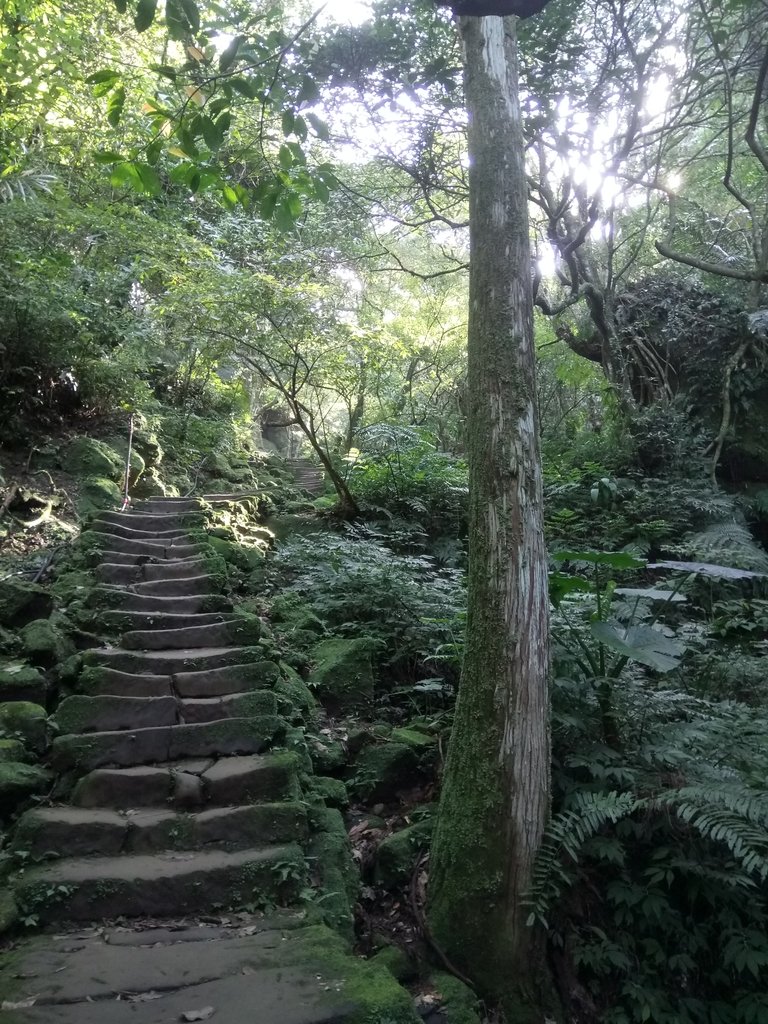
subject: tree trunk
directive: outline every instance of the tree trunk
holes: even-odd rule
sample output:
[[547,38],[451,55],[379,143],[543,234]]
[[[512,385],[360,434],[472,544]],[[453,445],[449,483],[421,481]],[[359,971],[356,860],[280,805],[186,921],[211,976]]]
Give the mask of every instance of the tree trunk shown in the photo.
[[526,928],[527,910],[521,905],[548,815],[550,764],[548,673],[549,664],[547,562],[543,536],[542,485],[537,429],[531,271],[523,136],[517,88],[516,19],[489,17],[459,21],[465,52],[465,84],[469,117],[471,252],[467,416],[470,499],[469,604],[465,655],[431,861],[428,917],[433,936],[452,962],[472,978],[484,995],[503,1001],[515,1022],[543,1019],[541,979],[533,930]]

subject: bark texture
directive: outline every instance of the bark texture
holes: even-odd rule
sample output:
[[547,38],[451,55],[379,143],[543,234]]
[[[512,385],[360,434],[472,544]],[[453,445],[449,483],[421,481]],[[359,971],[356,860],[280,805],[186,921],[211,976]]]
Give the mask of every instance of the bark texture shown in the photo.
[[467,430],[470,473],[470,544],[469,601],[466,650],[431,862],[428,918],[433,935],[450,959],[479,985],[484,994],[515,1008],[514,1021],[542,1019],[531,938],[521,897],[526,891],[548,813],[550,762],[548,672],[548,595],[542,509],[542,485],[535,406],[535,355],[533,343],[532,289],[523,136],[517,88],[515,18],[461,19],[460,27],[465,49],[465,83],[469,118],[471,246]]

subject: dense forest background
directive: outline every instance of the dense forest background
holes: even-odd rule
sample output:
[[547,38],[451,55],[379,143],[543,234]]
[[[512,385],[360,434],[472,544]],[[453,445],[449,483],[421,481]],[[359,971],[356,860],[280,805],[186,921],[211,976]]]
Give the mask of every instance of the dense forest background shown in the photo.
[[[138,439],[130,489],[134,497],[259,487],[282,540],[257,572],[260,592],[281,603],[273,619],[286,656],[299,672],[311,671],[318,630],[366,661],[368,712],[400,725],[416,717],[447,738],[461,662],[466,611],[468,159],[460,45],[450,11],[425,0],[317,5],[298,0],[206,2],[2,0],[0,32],[0,573],[37,575],[92,509],[121,501],[120,472],[82,470],[75,439],[90,435],[125,457],[131,413]],[[553,812],[527,901],[531,927],[545,933],[557,995],[575,1020],[758,1024],[768,1020],[768,702],[766,659],[768,612],[768,9],[765,0],[553,0],[540,15],[518,24],[538,373],[537,393],[552,611]],[[282,460],[300,457],[322,468],[326,490],[321,496],[281,489]],[[18,637],[3,629],[0,651],[18,657]],[[357,705],[336,692],[329,701],[342,716]],[[359,794],[376,787],[360,775]]]

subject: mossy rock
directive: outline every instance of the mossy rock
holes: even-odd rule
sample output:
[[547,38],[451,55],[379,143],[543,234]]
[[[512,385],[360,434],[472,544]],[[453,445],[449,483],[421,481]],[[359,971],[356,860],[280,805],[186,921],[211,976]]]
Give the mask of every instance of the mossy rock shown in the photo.
[[425,820],[409,826],[385,838],[379,846],[376,855],[375,878],[378,883],[389,889],[393,889],[407,884],[413,872],[415,858],[421,850],[429,845],[433,829],[432,820]]
[[39,753],[44,752],[47,741],[47,716],[45,708],[38,704],[26,701],[0,702],[0,733],[9,738],[18,738],[29,748]]
[[0,763],[0,813],[6,814],[14,810],[18,805],[32,796],[43,792],[50,786],[51,778],[48,772],[38,765],[31,765],[18,762]]
[[385,967],[399,982],[408,982],[418,977],[418,968],[414,960],[400,947],[396,945],[386,945],[368,961],[376,965]]
[[482,1024],[482,1019],[479,1013],[480,1005],[478,998],[468,986],[451,974],[440,972],[434,972],[429,979],[441,998],[440,1010],[447,1024]]
[[315,736],[310,743],[310,754],[314,771],[320,775],[331,775],[337,772],[341,772],[346,766],[348,757],[347,752],[343,744],[337,741],[326,741]]
[[140,478],[132,488],[132,496],[136,498],[141,498],[164,497],[168,496],[168,491],[164,483],[155,472],[151,470],[140,477]]
[[0,763],[17,762],[22,762],[28,760],[23,743],[17,739],[7,739],[0,739]]
[[336,638],[324,640],[312,649],[311,658],[314,663],[309,682],[316,688],[322,702],[333,711],[360,709],[371,703],[374,695],[374,685],[371,658],[377,645],[372,639],[364,637],[352,639]]
[[16,577],[0,580],[0,625],[10,627],[18,627],[31,620],[50,615],[53,605],[53,598],[47,590],[39,585]]
[[64,471],[78,477],[95,477],[117,482],[124,478],[124,462],[116,451],[105,443],[89,437],[82,436],[72,439],[61,452],[61,466]]
[[[146,471],[146,461],[133,443],[131,447],[130,466],[130,483],[134,485]],[[118,453],[121,459],[123,473],[124,475],[125,463],[128,456],[128,436],[121,438],[110,438],[106,441],[112,449]]]
[[94,581],[91,573],[84,569],[71,569],[60,572],[50,587],[60,606],[65,607],[75,600],[87,600],[94,587]]
[[144,461],[147,467],[156,467],[162,462],[164,453],[156,434],[145,422],[141,422],[137,425],[135,420],[132,446]]
[[28,623],[20,632],[24,653],[33,664],[51,667],[64,661],[74,652],[74,648],[70,640],[62,635],[50,619],[39,619]]
[[274,686],[274,691],[287,705],[285,715],[289,720],[300,719],[304,724],[309,724],[315,721],[318,715],[318,707],[316,699],[299,674],[284,662],[280,662],[280,676]]
[[78,505],[81,512],[86,513],[97,510],[112,508],[121,505],[123,498],[123,493],[116,483],[105,477],[90,476],[84,479],[81,485]]
[[327,806],[343,811],[349,806],[349,796],[346,784],[341,779],[319,776],[312,776],[309,781],[308,788],[311,796],[324,802]]
[[343,818],[339,810],[326,807],[314,807],[309,809],[309,821],[311,840],[308,854],[313,865],[313,882],[322,894],[319,903],[325,923],[342,934],[351,941],[354,937],[353,920],[353,909],[359,895],[360,877],[352,857],[352,852]]
[[47,685],[45,679],[38,670],[22,661],[0,661],[0,701],[29,701],[39,704],[45,704],[47,692]]
[[355,759],[354,772],[350,784],[351,790],[362,799],[370,802],[389,801],[395,798],[399,792],[412,787],[420,778],[419,764],[417,756],[412,748],[404,744],[392,742],[385,742],[364,747]]
[[246,572],[251,572],[256,564],[261,561],[263,554],[255,548],[249,548],[231,541],[215,536],[208,536],[208,542],[214,551],[224,559],[224,561]]
[[3,887],[0,891],[0,935],[9,931],[16,923],[19,916],[19,910],[13,895],[11,891],[7,888]]
[[321,636],[327,631],[324,624],[311,608],[298,594],[289,593],[276,596],[270,604],[270,619],[282,626],[281,632],[299,630],[303,632],[317,634]]

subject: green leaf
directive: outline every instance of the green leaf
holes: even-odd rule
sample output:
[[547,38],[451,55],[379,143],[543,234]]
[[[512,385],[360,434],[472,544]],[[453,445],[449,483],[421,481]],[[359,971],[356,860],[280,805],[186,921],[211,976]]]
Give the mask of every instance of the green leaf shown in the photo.
[[265,195],[260,204],[260,214],[263,220],[269,220],[273,217],[274,213],[280,193],[280,190],[272,190]]
[[157,164],[163,147],[163,140],[159,138],[149,144],[146,149],[146,155],[147,163],[153,166]]
[[619,569],[627,569],[642,568],[646,566],[646,561],[626,552],[564,551],[556,551],[551,554],[553,561],[570,561],[606,565]]
[[298,103],[312,103],[316,101],[320,98],[320,90],[315,80],[310,75],[304,75],[298,96]]
[[282,117],[282,129],[284,136],[288,136],[294,132],[295,116],[291,110],[284,110]]
[[199,33],[200,28],[200,17],[198,5],[196,0],[181,0],[181,4],[193,34]]
[[221,55],[219,59],[219,67],[221,71],[227,71],[234,63],[237,58],[239,50],[246,38],[244,35],[237,35],[231,41]]
[[285,201],[291,216],[294,220],[301,216],[303,209],[302,201],[299,195],[295,193],[289,193]]
[[330,133],[327,123],[316,115],[312,113],[307,112],[305,116],[318,138],[322,141],[329,141],[330,137]]
[[659,631],[647,625],[641,624],[626,628],[614,621],[595,621],[590,624],[592,635],[606,647],[632,660],[648,666],[660,672],[667,672],[677,667],[685,649],[681,643],[665,636]]
[[293,157],[291,152],[287,145],[283,144],[280,148],[278,155],[278,161],[281,167],[285,170],[290,169],[293,165]]
[[115,6],[119,14],[125,14],[127,9],[127,0],[115,0]]
[[239,198],[235,190],[230,185],[223,185],[222,194],[226,207],[233,210],[238,204]]
[[150,69],[159,75],[170,80],[175,80],[177,77],[177,70],[171,66],[160,64],[150,65]]
[[592,592],[594,588],[587,578],[552,571],[549,575],[549,593],[552,604],[557,608],[564,597],[573,592]]
[[284,197],[276,207],[273,217],[273,221],[280,232],[288,232],[292,230],[294,226],[295,220],[287,201]]
[[232,122],[232,117],[229,111],[225,111],[216,119],[215,126],[221,140],[223,141],[224,137],[229,130]]
[[245,97],[250,99],[254,98],[256,89],[255,83],[243,77],[235,77],[228,80],[229,84],[236,92]]
[[121,86],[112,92],[107,103],[107,119],[109,124],[114,128],[118,126],[123,113],[126,97],[125,88]]
[[667,601],[673,603],[687,602],[687,598],[682,593],[654,588],[638,588],[616,587],[613,593],[621,596],[634,597],[654,601]]
[[330,200],[330,192],[325,182],[320,178],[316,176],[313,176],[312,180],[315,197],[325,204]]
[[139,32],[143,32],[151,26],[155,18],[158,0],[138,0],[138,4],[134,20],[135,27]]
[[222,139],[216,124],[212,121],[210,117],[203,115],[200,119],[200,129],[204,140],[206,144],[211,151],[215,151],[220,147]]
[[87,84],[115,83],[120,77],[119,73],[113,70],[103,69],[87,77],[85,80]]
[[120,154],[114,151],[98,151],[93,154],[94,161],[99,164],[109,164],[119,162],[124,160],[124,157]]

